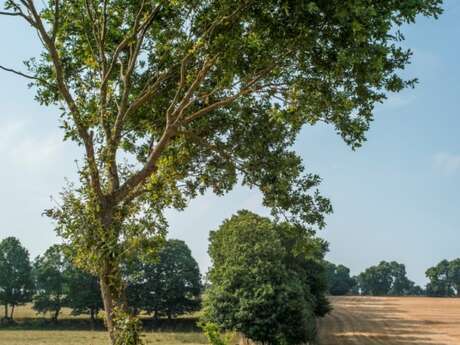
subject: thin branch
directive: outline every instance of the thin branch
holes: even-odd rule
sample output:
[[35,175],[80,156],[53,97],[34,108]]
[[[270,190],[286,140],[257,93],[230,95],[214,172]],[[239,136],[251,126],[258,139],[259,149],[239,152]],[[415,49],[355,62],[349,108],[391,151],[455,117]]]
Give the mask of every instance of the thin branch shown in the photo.
[[79,134],[84,144],[88,162],[91,178],[92,187],[97,196],[102,200],[104,196],[101,187],[99,171],[97,166],[93,139],[89,132],[87,127],[83,124],[80,112],[73,98],[65,81],[64,71],[59,53],[54,41],[51,38],[46,30],[41,17],[34,4],[33,0],[20,0],[24,2],[34,21],[37,32],[49,53],[55,69],[56,75],[57,86],[70,111],[73,118]]
[[21,13],[13,12],[8,12],[0,11],[0,15],[11,16],[21,16]]
[[0,69],[17,75],[31,80],[35,80],[45,84],[49,86],[51,86],[47,81],[41,78],[31,75],[29,75],[20,71],[18,71],[14,69],[8,68],[1,65],[0,64]]

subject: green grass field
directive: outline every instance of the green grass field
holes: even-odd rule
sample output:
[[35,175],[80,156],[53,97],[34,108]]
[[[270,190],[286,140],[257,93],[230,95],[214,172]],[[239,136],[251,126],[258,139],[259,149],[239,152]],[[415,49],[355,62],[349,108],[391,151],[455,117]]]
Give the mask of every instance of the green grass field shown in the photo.
[[[107,337],[107,333],[103,331],[60,331],[38,330],[0,330],[0,345],[104,345],[108,344]],[[146,332],[144,338],[145,344],[153,344],[176,345],[186,344],[190,345],[201,344],[206,344],[207,340],[201,333],[195,332]]]
[[[63,310],[58,323],[54,324],[49,321],[49,315],[37,315],[35,311],[29,305],[18,307],[14,314],[15,324],[6,326],[0,326],[0,345],[108,345],[107,334],[102,328],[101,322],[96,325],[95,330],[91,330],[91,325],[86,315],[74,316],[70,315],[70,310]],[[183,344],[190,345],[207,344],[207,340],[203,334],[196,329],[195,322],[196,318],[183,318],[172,324],[167,324],[159,330],[152,330],[147,327],[143,338],[146,344],[182,345]]]

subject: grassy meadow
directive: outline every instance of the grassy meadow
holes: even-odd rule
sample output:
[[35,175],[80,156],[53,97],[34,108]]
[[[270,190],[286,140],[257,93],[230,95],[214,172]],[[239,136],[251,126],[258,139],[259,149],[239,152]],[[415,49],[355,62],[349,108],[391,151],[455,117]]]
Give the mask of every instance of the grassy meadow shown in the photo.
[[[57,324],[51,322],[49,315],[38,314],[32,309],[30,305],[26,305],[17,308],[14,314],[15,323],[10,325],[0,325],[0,345],[104,345],[108,344],[107,335],[103,327],[102,321],[99,319],[96,325],[92,325],[89,319],[86,315],[74,316],[70,315],[70,310],[64,309],[61,313],[59,320]],[[172,322],[163,319],[158,323],[154,324],[145,318],[145,329],[144,338],[145,344],[183,345],[184,344],[190,345],[207,344],[207,340],[196,326],[196,315],[179,319]]]

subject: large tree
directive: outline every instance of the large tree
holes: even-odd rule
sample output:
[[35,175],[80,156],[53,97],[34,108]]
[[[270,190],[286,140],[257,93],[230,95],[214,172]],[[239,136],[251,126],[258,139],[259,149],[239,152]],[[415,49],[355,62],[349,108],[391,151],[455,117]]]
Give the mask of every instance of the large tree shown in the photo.
[[426,272],[426,276],[430,281],[427,285],[427,294],[431,296],[442,297],[447,297],[456,295],[460,296],[460,259],[449,261],[444,259],[435,266],[429,268]]
[[265,344],[304,344],[314,340],[316,332],[316,316],[323,316],[330,308],[325,296],[327,286],[325,269],[323,265],[323,257],[327,247],[323,241],[312,237],[298,226],[286,223],[275,223],[269,219],[254,214],[248,211],[240,211],[235,215],[224,221],[218,230],[211,232],[209,250],[212,266],[209,272],[210,285],[206,292],[204,300],[204,321],[214,323],[223,331],[238,331],[251,340]]
[[[18,239],[13,237],[7,237],[0,242],[0,303],[4,305],[4,317],[12,319],[14,314],[14,310],[16,306],[24,304],[32,300],[34,286],[32,276],[32,268],[29,257],[28,251],[23,247]],[[8,311],[8,307],[12,307],[9,315]]]
[[384,100],[388,91],[399,91],[414,84],[414,80],[403,80],[397,73],[409,63],[411,52],[399,46],[404,37],[398,29],[401,25],[414,22],[418,14],[435,17],[441,13],[441,0],[263,0],[74,0],[48,0],[37,5],[34,0],[5,0],[2,14],[22,19],[34,28],[43,47],[42,55],[27,62],[28,73],[6,67],[2,69],[28,77],[37,89],[37,99],[43,104],[59,105],[65,138],[76,142],[84,148],[84,160],[80,170],[81,184],[65,190],[62,207],[48,213],[58,221],[58,232],[77,250],[79,265],[99,275],[111,342],[127,342],[138,325],[126,312],[121,267],[124,260],[164,233],[165,223],[163,212],[166,207],[184,208],[189,200],[209,188],[220,195],[228,191],[238,182],[262,190],[265,205],[295,221],[322,226],[324,213],[330,210],[330,204],[315,191],[319,177],[303,173],[302,161],[290,148],[302,126],[322,122],[330,124],[352,148],[361,145],[372,118],[374,104]]
[[42,313],[50,312],[53,321],[57,322],[58,317],[61,310],[66,304],[68,291],[68,283],[66,273],[70,267],[70,262],[66,257],[61,245],[53,245],[41,256],[37,257],[34,263],[34,274],[36,290],[33,307],[37,312]]
[[420,293],[419,288],[415,286],[414,282],[408,279],[406,272],[405,265],[394,261],[390,262],[382,261],[377,265],[368,268],[358,276],[358,281],[360,292],[365,295],[383,296],[387,295],[402,296]]
[[147,260],[138,260],[130,267],[128,267],[128,273],[132,279],[128,279],[129,283],[127,293],[130,306],[134,307],[138,310],[143,310],[154,314],[154,318],[165,314],[170,319],[184,313],[198,310],[200,306],[201,284],[201,278],[198,265],[186,243],[180,240],[168,240],[162,249],[157,260],[150,262]]
[[345,295],[351,292],[356,283],[355,280],[350,277],[350,269],[342,264],[336,265],[329,262],[325,262],[326,271],[327,275],[328,287],[328,292],[332,295]]

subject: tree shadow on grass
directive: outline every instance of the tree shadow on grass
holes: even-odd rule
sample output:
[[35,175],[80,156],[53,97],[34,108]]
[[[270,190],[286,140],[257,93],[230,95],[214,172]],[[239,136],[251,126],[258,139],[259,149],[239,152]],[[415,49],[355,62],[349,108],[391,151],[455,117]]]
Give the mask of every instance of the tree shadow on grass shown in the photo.
[[[33,317],[35,318],[20,318],[12,322],[0,323],[0,330],[24,330],[73,331],[88,331],[92,330],[99,331],[104,331],[105,329],[104,323],[102,319],[97,319],[92,323],[90,319],[80,318],[63,318],[55,322],[45,318]],[[185,317],[171,320],[161,318],[156,320],[144,318],[142,320],[144,331],[173,332],[177,333],[186,332],[201,332],[197,325],[198,318],[194,317]]]

